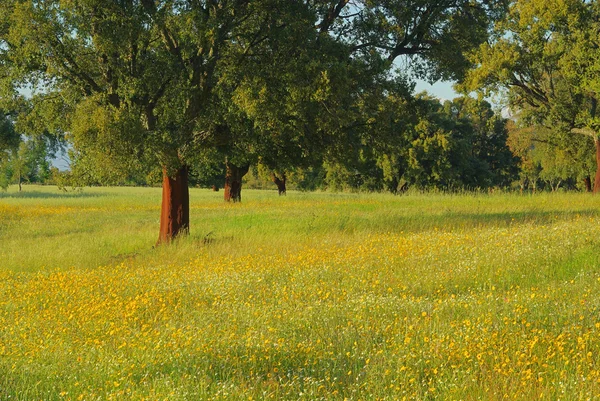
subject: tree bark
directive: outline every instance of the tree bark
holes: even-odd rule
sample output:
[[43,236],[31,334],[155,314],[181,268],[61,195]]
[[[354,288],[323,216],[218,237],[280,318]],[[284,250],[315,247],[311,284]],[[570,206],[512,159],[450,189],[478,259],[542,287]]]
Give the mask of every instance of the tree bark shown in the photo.
[[590,176],[589,175],[585,177],[584,180],[585,191],[591,193],[592,191],[592,185]]
[[286,182],[287,178],[284,172],[282,175],[282,178],[277,177],[275,173],[272,173],[272,180],[277,186],[279,195],[282,196],[282,195],[286,195]]
[[183,166],[176,171],[173,177],[169,176],[167,169],[163,166],[162,200],[160,224],[160,231],[157,245],[170,242],[177,237],[181,235],[185,235],[189,233],[189,199],[188,176],[188,166]]
[[600,138],[596,136],[594,139],[596,150],[596,158],[597,168],[595,178],[593,191],[595,194],[600,192]]
[[248,172],[249,168],[249,164],[240,167],[235,165],[228,161],[226,161],[226,175],[224,189],[224,200],[227,202],[233,201],[234,202],[241,202],[241,198],[242,180],[243,176]]

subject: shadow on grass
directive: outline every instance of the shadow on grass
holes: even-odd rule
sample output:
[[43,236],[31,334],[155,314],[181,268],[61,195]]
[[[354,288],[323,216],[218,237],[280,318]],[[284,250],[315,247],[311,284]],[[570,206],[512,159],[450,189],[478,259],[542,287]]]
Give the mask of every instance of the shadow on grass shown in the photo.
[[577,219],[587,219],[600,217],[600,209],[577,209],[566,211],[526,211],[506,212],[470,213],[451,211],[442,212],[438,214],[416,214],[408,216],[389,215],[385,216],[379,216],[375,219],[370,215],[358,216],[343,219],[327,217],[319,219],[318,217],[310,221],[306,221],[305,232],[329,231],[350,232],[374,231],[383,232],[421,232],[436,229],[444,230],[465,229],[481,227],[508,227],[512,225],[530,224],[542,226]]
[[21,192],[0,192],[0,199],[7,199],[11,198],[18,199],[54,199],[63,198],[61,199],[77,198],[102,197],[107,196],[107,194],[101,193],[92,193],[81,191],[57,192],[59,191],[53,193],[49,192],[33,191],[27,191],[25,190]]
[[[509,212],[475,213],[456,213],[454,212],[441,214],[439,221],[445,225],[454,226],[460,226],[465,225],[468,227],[473,226],[504,225],[528,223],[542,225],[551,223],[567,219],[580,218],[589,218],[599,216],[600,210],[592,209],[579,209],[581,210],[557,211],[529,211]],[[435,222],[435,215],[430,215],[426,219]]]

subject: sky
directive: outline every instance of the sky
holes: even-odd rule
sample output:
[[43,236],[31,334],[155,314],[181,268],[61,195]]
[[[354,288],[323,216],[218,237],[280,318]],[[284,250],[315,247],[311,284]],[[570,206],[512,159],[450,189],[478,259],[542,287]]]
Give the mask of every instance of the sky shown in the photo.
[[452,100],[459,96],[452,88],[453,82],[443,81],[439,81],[432,85],[426,82],[421,80],[416,81],[415,93],[426,91],[432,95],[440,99],[442,102],[446,100]]

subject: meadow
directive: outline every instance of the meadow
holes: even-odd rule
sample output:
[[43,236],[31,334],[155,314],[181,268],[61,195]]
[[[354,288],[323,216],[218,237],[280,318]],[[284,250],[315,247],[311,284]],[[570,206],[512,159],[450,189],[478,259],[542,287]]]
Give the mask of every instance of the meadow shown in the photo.
[[244,191],[242,204],[224,204],[221,193],[191,188],[191,234],[169,246],[153,247],[158,235],[160,188],[86,188],[80,192],[61,193],[55,187],[29,186],[21,194],[13,187],[0,195],[0,400],[540,400],[588,400],[600,394],[600,197],[586,194],[413,194],[409,195],[306,193],[290,191],[286,197],[278,197],[276,191]]

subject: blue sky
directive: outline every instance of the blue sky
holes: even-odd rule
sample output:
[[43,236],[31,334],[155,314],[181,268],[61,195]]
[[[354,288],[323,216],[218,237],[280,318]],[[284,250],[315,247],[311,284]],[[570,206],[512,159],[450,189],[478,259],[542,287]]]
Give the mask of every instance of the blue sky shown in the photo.
[[452,100],[459,96],[452,88],[453,82],[441,81],[436,83],[432,85],[426,82],[421,80],[416,81],[415,93],[426,91],[443,101],[446,100]]

